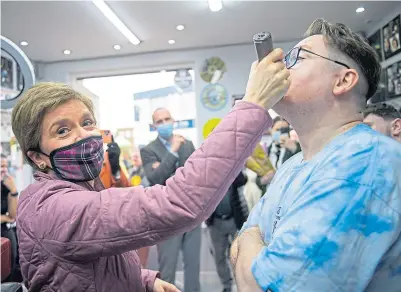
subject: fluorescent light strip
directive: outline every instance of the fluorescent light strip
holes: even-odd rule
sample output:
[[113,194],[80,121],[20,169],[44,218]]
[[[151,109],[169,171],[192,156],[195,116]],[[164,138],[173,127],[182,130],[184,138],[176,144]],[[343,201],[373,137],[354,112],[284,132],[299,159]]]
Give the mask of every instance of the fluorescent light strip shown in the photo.
[[127,27],[117,16],[109,7],[103,0],[92,0],[93,4],[98,8],[111,23],[126,37],[132,44],[137,45],[141,42]]
[[223,8],[222,0],[208,0],[208,2],[210,10],[214,12],[219,11]]

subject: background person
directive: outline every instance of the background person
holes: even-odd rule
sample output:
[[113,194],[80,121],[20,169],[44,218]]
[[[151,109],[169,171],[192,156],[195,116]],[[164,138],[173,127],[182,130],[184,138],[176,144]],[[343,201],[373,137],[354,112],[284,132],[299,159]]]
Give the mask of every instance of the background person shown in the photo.
[[21,277],[19,269],[18,256],[18,242],[15,230],[15,227],[11,226],[15,223],[17,213],[18,195],[15,180],[9,173],[9,165],[7,157],[3,154],[1,154],[1,225],[1,237],[4,237],[10,240],[11,246],[11,273],[9,277],[5,279],[5,282],[12,281],[20,281]]
[[100,174],[100,178],[104,187],[107,189],[113,187],[131,187],[130,183],[125,173],[121,168],[120,158],[121,152],[120,148],[117,143],[113,142],[108,144],[107,145],[107,149],[104,155],[104,160],[102,169]]
[[219,278],[223,286],[223,292],[231,292],[233,282],[229,264],[229,250],[232,242],[237,232],[245,222],[249,214],[249,212],[243,191],[243,187],[247,182],[247,178],[241,171],[240,173],[231,185],[223,199],[216,208],[216,209],[206,221],[209,231],[213,248],[213,256],[216,266]]
[[382,103],[384,104],[369,105],[364,112],[364,123],[368,124],[373,129],[400,142],[401,142],[401,113],[392,106],[388,104]]
[[[146,146],[141,149],[141,157],[144,165],[145,175],[148,179],[151,185],[159,184],[165,185],[167,179],[174,175],[177,169],[183,166],[190,156],[195,150],[193,143],[179,135],[173,135],[174,120],[168,110],[164,108],[160,108],[155,110],[152,116],[153,126],[158,131],[158,137]],[[162,279],[170,283],[175,283],[175,278],[179,253],[182,249],[184,268],[184,291],[189,292],[196,292],[200,291],[200,262],[201,240],[201,226],[199,225],[194,229],[161,242],[157,245],[159,268]]]
[[[276,170],[282,166],[285,162],[293,156],[301,151],[301,147],[298,141],[290,138],[290,124],[286,120],[279,116],[277,116],[273,121],[273,125],[271,131],[272,139],[272,143],[267,148],[267,154],[269,158]],[[258,187],[262,190],[262,194],[265,195],[267,187],[271,182],[276,172],[270,172],[263,176],[258,176],[256,180]]]

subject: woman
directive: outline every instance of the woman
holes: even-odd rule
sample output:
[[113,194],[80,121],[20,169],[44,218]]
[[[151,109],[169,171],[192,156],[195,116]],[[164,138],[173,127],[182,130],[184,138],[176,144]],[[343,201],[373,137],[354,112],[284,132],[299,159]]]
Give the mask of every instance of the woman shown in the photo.
[[4,281],[13,281],[21,277],[17,275],[18,273],[17,268],[18,264],[17,260],[18,252],[18,245],[17,238],[15,232],[15,228],[10,227],[10,224],[14,223],[16,217],[18,198],[18,194],[14,179],[8,172],[8,162],[7,157],[3,154],[1,154],[1,222],[1,237],[9,238],[11,245],[11,275]]
[[89,99],[63,84],[46,83],[37,85],[30,89],[13,109],[12,118],[13,131],[28,162],[37,170],[34,175],[36,182],[21,193],[17,221],[19,228],[21,269],[29,291],[156,291],[177,291],[174,286],[157,279],[157,272],[141,269],[136,249],[153,245],[167,238],[193,229],[210,216],[241,169],[265,129],[272,125],[266,108],[270,108],[280,100],[289,86],[289,71],[284,67],[282,50],[275,50],[258,65],[253,66],[247,88],[246,102],[241,102],[230,112],[213,133],[164,186],[103,189],[98,177],[103,163],[103,143],[94,118],[93,107]]

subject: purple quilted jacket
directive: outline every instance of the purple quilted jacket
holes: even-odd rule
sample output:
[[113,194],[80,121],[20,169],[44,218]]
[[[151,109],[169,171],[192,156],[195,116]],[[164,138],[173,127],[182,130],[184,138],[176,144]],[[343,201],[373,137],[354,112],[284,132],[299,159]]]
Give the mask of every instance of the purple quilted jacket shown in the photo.
[[244,165],[245,160],[251,153],[266,128],[270,126],[272,121],[266,110],[246,102],[241,102],[228,114],[201,147],[193,153],[184,166],[176,171],[176,174],[167,181],[166,186],[157,185],[149,188],[137,187],[121,189],[115,188],[104,190],[99,180],[93,188],[88,184],[77,184],[61,180],[52,175],[39,172],[35,174],[36,181],[21,193],[17,217],[21,270],[29,291],[40,291],[87,292],[91,291],[118,292],[135,292],[152,291],[157,272],[141,269],[135,249],[153,245],[167,238],[193,229],[210,216]]

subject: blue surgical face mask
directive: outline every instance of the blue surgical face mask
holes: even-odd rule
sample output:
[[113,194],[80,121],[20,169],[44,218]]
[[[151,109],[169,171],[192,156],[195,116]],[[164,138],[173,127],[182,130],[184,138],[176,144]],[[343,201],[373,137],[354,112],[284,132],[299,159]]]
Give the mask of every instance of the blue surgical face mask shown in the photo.
[[173,124],[168,123],[166,124],[162,124],[157,126],[157,131],[160,136],[165,139],[170,139],[173,134]]
[[272,140],[277,143],[280,141],[281,132],[279,131],[275,131],[272,135]]

